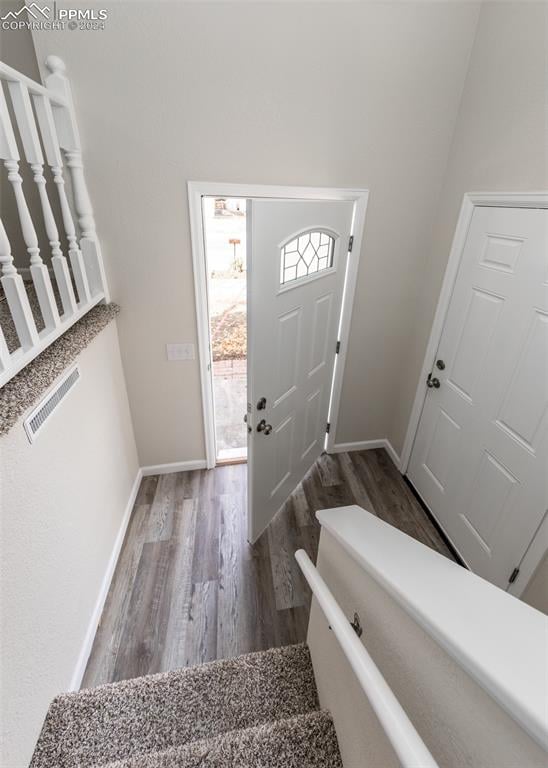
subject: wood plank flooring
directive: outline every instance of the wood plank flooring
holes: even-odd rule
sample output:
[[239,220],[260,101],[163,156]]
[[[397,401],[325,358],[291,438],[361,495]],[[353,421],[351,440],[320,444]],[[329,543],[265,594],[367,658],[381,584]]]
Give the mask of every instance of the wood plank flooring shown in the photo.
[[246,464],[225,466],[214,469],[149,477],[143,479],[84,677],[83,688],[110,682],[305,640],[311,595],[292,554],[302,546],[315,561],[320,531],[314,512],[322,508],[357,504],[452,559],[452,555],[383,449],[332,455],[323,454],[253,548],[246,542]]

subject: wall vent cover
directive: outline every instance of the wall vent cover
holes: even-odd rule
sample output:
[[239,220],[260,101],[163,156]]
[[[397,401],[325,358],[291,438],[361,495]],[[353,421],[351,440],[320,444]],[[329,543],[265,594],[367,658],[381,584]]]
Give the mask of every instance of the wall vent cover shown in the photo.
[[80,378],[80,373],[78,367],[74,367],[68,372],[40,402],[26,418],[24,421],[24,427],[28,438],[31,443],[36,439],[37,435],[43,427],[48,419]]

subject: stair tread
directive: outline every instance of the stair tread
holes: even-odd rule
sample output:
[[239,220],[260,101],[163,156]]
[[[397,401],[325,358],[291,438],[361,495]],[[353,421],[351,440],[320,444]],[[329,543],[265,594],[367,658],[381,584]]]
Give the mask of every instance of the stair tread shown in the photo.
[[214,738],[196,741],[183,746],[163,751],[154,751],[142,755],[108,764],[107,768],[343,768],[331,714],[325,711],[314,712],[220,735]]
[[64,768],[96,766],[148,752],[164,750],[225,733],[295,716],[319,709],[318,700],[308,647],[302,644],[253,653],[170,672],[123,681],[56,697],[50,707],[31,762],[31,768]]

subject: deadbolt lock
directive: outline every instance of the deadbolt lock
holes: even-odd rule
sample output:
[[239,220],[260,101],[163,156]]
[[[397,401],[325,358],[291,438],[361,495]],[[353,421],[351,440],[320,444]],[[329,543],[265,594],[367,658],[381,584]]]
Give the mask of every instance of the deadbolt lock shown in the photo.
[[440,370],[444,370],[446,366],[445,367],[445,363],[442,359],[438,359],[436,362],[436,367]]
[[256,406],[258,411],[259,410],[265,410],[267,401],[265,397],[261,397],[258,401]]

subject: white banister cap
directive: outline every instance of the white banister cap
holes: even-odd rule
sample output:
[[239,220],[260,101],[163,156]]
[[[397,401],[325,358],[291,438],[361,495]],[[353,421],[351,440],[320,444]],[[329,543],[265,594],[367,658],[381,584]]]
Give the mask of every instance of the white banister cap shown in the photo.
[[45,65],[49,71],[53,74],[60,75],[64,75],[66,72],[66,66],[64,62],[60,57],[53,55],[48,55],[45,62]]

